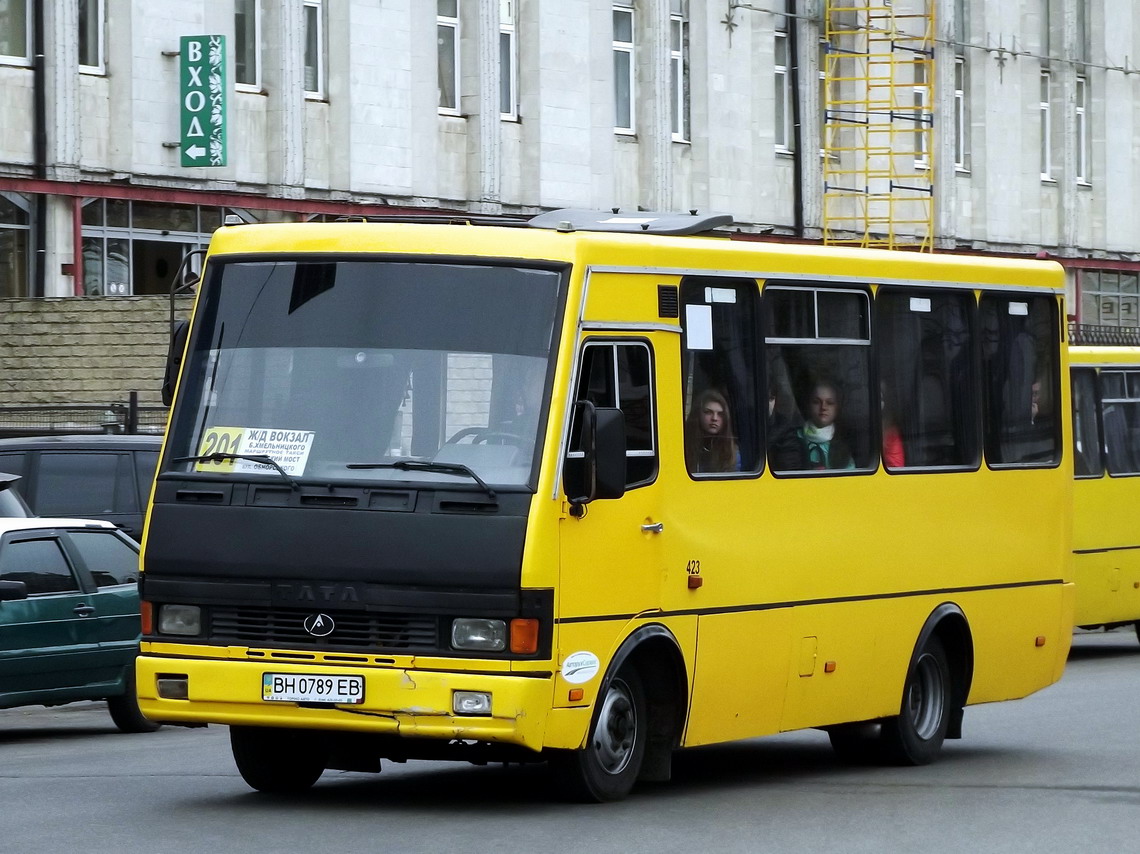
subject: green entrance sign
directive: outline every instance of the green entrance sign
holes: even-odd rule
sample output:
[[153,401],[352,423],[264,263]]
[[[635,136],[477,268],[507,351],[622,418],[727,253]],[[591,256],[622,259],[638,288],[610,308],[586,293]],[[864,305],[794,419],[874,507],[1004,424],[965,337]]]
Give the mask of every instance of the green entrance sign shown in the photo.
[[183,36],[180,42],[181,119],[181,166],[186,167],[212,167],[225,166],[227,162],[225,36],[221,35]]

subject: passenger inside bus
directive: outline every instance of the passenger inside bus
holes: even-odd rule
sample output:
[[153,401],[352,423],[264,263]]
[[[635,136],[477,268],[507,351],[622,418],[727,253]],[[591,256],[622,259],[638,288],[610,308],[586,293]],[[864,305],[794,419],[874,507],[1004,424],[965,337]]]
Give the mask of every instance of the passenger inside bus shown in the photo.
[[697,399],[690,413],[686,430],[688,448],[687,453],[689,469],[692,473],[735,472],[740,470],[740,456],[728,403],[723,395],[715,389],[707,389]]
[[805,423],[797,434],[803,447],[807,468],[817,470],[840,469],[853,469],[855,465],[848,443],[840,432],[837,423],[840,415],[841,401],[837,385],[829,380],[820,380],[814,384],[807,402],[807,415]]
[[791,471],[800,470],[806,467],[802,445],[798,438],[796,429],[789,417],[777,409],[778,385],[775,377],[769,377],[768,386],[767,449],[770,467],[776,471]]
[[886,383],[880,383],[881,394],[882,458],[885,466],[889,468],[900,468],[905,467],[905,452],[900,430],[895,415],[895,407],[888,402],[888,388]]

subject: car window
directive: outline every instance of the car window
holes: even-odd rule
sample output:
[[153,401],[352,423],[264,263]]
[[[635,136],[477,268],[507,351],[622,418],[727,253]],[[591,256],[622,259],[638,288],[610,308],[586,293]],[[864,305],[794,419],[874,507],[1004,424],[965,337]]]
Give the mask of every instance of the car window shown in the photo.
[[19,518],[25,518],[31,515],[12,483],[0,483],[0,517]]
[[29,595],[78,591],[79,585],[55,537],[8,542],[0,552],[0,580],[21,581],[26,584]]
[[140,504],[144,504],[149,498],[151,488],[157,466],[158,452],[138,452],[135,457],[140,500]]
[[102,531],[72,531],[69,536],[80,558],[90,572],[97,586],[101,587],[138,582],[138,553],[129,545],[111,530]]
[[26,464],[26,452],[6,452],[0,454],[0,471],[10,474],[24,477]]
[[35,492],[35,510],[41,516],[82,516],[92,514],[138,512],[137,493],[129,455],[124,453],[65,453],[43,452],[40,457],[38,482]]

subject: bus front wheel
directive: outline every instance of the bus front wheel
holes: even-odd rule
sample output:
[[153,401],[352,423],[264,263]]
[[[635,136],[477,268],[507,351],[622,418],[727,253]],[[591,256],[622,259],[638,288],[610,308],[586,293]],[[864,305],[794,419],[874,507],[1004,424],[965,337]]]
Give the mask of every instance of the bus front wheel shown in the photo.
[[309,789],[325,770],[328,753],[319,735],[310,731],[236,726],[230,726],[231,748],[236,765],[244,781],[252,788],[261,792],[279,794],[298,793]]
[[931,636],[913,658],[906,678],[899,716],[883,720],[881,736],[886,760],[901,765],[922,765],[931,763],[939,754],[948,729],[951,688],[950,668],[944,646],[938,636]]
[[625,667],[611,678],[598,701],[590,731],[585,747],[565,753],[555,765],[569,794],[576,800],[595,802],[617,801],[627,797],[639,775],[645,753],[648,728],[648,716],[644,688],[637,670]]

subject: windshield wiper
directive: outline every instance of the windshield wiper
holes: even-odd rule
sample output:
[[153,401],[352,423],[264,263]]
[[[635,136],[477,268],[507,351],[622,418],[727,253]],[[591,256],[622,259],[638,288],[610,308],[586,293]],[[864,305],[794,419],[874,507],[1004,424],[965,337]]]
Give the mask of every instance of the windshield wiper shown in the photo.
[[180,457],[172,460],[173,463],[194,462],[221,462],[237,460],[246,460],[270,466],[278,472],[295,490],[300,488],[300,484],[295,480],[270,456],[257,454],[253,455],[219,452],[205,455]]
[[460,463],[436,462],[423,460],[403,459],[388,463],[354,463],[345,465],[349,469],[382,469],[389,468],[403,470],[424,471],[465,475],[473,479],[487,494],[492,499],[496,499],[496,493],[485,481],[468,466]]

